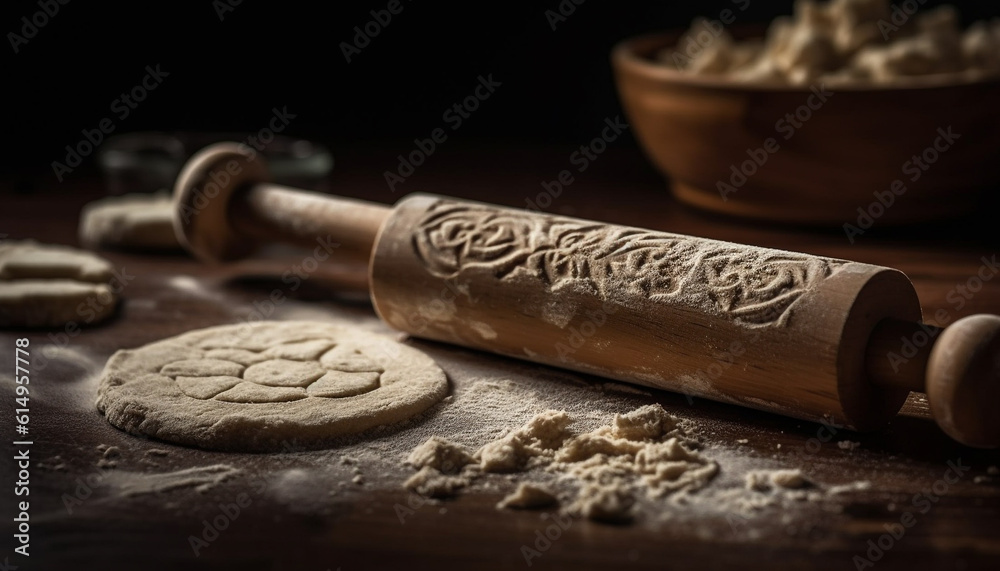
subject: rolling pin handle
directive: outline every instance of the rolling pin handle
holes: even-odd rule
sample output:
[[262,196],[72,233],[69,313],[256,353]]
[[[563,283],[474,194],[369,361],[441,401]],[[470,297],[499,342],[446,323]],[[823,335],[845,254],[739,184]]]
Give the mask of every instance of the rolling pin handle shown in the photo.
[[[872,382],[889,387],[903,388],[927,394],[932,414],[938,425],[952,438],[967,445],[982,448],[1000,448],[1000,415],[995,412],[995,404],[1000,401],[1000,315],[974,315],[959,320],[946,329],[895,320],[886,320],[877,327],[869,341],[866,358],[867,371]],[[901,350],[909,340],[909,351]]]
[[243,258],[263,243],[285,242],[314,248],[319,240],[324,244],[337,244],[337,256],[339,260],[368,262],[379,230],[391,211],[389,207],[374,203],[325,195],[268,184],[269,176],[263,156],[243,150],[236,143],[219,143],[201,150],[188,161],[177,180],[174,191],[174,228],[180,242],[200,260],[211,262]]

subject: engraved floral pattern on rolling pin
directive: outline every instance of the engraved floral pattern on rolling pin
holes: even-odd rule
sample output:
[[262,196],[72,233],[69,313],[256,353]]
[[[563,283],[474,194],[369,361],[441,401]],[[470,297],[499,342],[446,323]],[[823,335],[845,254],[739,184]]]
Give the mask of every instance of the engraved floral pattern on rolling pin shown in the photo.
[[788,252],[740,245],[673,234],[576,220],[442,200],[434,204],[418,223],[411,245],[429,273],[444,279],[453,279],[468,271],[490,271],[499,281],[524,276],[543,281],[551,291],[582,284],[604,300],[628,305],[638,299],[678,305],[729,317],[735,322],[752,327],[786,325],[794,303],[808,290],[847,262]]

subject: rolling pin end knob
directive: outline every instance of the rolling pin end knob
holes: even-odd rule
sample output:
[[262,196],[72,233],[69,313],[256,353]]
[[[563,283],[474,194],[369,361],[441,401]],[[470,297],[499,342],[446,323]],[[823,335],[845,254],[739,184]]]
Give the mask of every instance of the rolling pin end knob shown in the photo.
[[1000,399],[1000,315],[974,315],[959,320],[942,332],[931,350],[926,371],[926,390],[932,413],[937,423],[949,436],[967,445],[980,448],[1000,448],[1000,416],[995,409]]
[[244,257],[256,247],[255,241],[236,231],[230,221],[230,199],[236,191],[268,180],[269,176],[263,158],[242,151],[237,143],[218,143],[205,148],[194,155],[186,164],[179,176],[174,188],[174,229],[179,241],[201,261],[216,262]]

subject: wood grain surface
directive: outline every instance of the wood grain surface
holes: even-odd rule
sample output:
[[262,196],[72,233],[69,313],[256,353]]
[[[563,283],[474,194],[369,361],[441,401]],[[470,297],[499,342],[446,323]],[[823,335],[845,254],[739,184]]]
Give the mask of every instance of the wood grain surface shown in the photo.
[[[28,337],[33,349],[31,419],[31,558],[9,557],[23,569],[256,569],[343,570],[379,568],[525,568],[524,546],[533,546],[548,523],[536,512],[498,512],[494,507],[502,491],[474,491],[444,502],[420,506],[401,521],[397,508],[412,498],[400,485],[354,487],[333,497],[298,497],[294,503],[252,493],[253,483],[290,466],[306,469],[330,458],[328,451],[257,455],[201,451],[139,439],[112,428],[93,407],[97,376],[111,353],[200,327],[239,322],[276,286],[274,278],[246,279],[246,270],[202,265],[186,257],[105,253],[115,266],[132,275],[119,316],[109,323],[64,338],[41,331],[0,332],[5,376],[12,367],[15,338]],[[912,393],[902,414],[880,433],[859,434],[742,408],[653,390],[650,396],[634,396],[636,404],[659,402],[670,412],[698,424],[704,443],[737,459],[801,468],[811,479],[829,485],[869,480],[871,487],[839,495],[834,510],[805,507],[786,513],[775,509],[741,526],[719,515],[680,522],[649,518],[622,527],[574,519],[531,563],[531,568],[788,569],[851,569],[906,511],[917,521],[873,563],[876,569],[996,569],[1000,561],[1000,476],[989,476],[986,468],[1000,464],[1000,453],[966,448],[948,439],[930,420],[925,399]],[[1000,313],[1000,279],[968,282],[976,275],[995,277],[990,263],[999,250],[994,212],[983,209],[975,218],[893,230],[876,227],[850,244],[843,232],[755,226],[702,214],[678,205],[638,151],[612,149],[548,202],[548,212],[797,251],[899,268],[914,281],[927,322],[941,325],[972,313]],[[423,191],[521,207],[544,192],[539,183],[556,179],[573,149],[551,148],[514,151],[451,150],[437,154],[400,188],[406,192]],[[80,173],[58,187],[41,176],[31,186],[4,180],[0,231],[12,237],[75,245],[79,207],[104,192],[99,178]],[[101,443],[120,448],[119,470],[170,470],[224,463],[239,467],[241,475],[200,494],[184,489],[120,499],[99,481],[85,499],[68,511],[64,500],[97,473]],[[604,380],[441,344],[409,340],[441,363],[455,388],[485,375],[516,377],[542,391],[561,382],[598,387]],[[391,334],[362,296],[327,291],[318,283],[307,283],[270,317],[348,320],[373,331]],[[395,152],[349,148],[339,153],[330,192],[389,204],[401,198],[387,189],[381,173],[392,166]],[[250,504],[196,558],[187,539],[241,493],[251,493]],[[6,451],[3,455],[3,557],[13,554],[12,530],[14,462]],[[950,462],[971,467],[921,514],[913,503],[945,475]],[[13,435],[13,394],[5,377],[3,434]],[[170,452],[156,467],[142,465],[143,451],[156,447]],[[859,442],[854,450],[840,448],[839,441]],[[61,345],[41,361],[46,345]],[[594,402],[608,397],[592,390]]]

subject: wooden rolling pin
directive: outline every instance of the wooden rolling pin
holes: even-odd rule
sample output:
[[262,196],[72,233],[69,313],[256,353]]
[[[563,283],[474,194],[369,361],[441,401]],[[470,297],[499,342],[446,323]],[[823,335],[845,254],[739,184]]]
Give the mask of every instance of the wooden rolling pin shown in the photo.
[[414,335],[527,360],[814,421],[835,421],[860,431],[880,428],[898,412],[909,391],[927,392],[936,423],[953,438],[972,447],[1000,446],[1000,417],[993,410],[1000,397],[1000,316],[978,315],[964,318],[944,330],[921,323],[921,311],[913,286],[902,272],[884,267],[512,209],[430,195],[410,195],[391,207],[270,185],[263,159],[245,155],[236,144],[222,143],[203,150],[190,160],[177,181],[175,226],[181,240],[200,259],[218,261],[246,255],[262,242],[283,241],[315,246],[318,240],[338,242],[340,258],[368,260],[370,297],[377,312],[391,326]]

